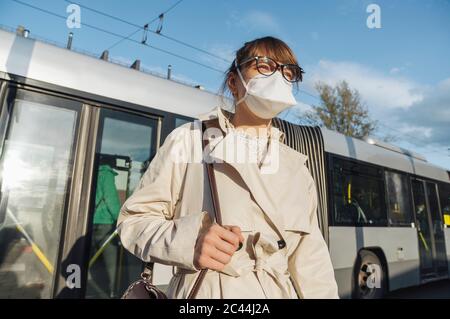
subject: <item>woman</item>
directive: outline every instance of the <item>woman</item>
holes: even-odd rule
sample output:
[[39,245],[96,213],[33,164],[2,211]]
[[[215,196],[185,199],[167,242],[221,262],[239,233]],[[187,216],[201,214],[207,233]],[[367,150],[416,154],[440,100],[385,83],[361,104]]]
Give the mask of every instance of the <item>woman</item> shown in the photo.
[[[318,227],[316,186],[305,164],[307,157],[282,143],[283,133],[271,125],[271,119],[287,108],[296,104],[291,85],[300,81],[303,72],[290,48],[281,40],[271,37],[264,37],[247,43],[236,52],[236,57],[226,74],[223,87],[229,89],[235,102],[234,114],[220,107],[200,119],[216,118],[223,135],[216,133],[204,155],[213,160],[223,223],[223,228],[214,222],[210,191],[204,162],[198,160],[198,154],[202,154],[201,127],[197,122],[188,123],[174,130],[159,149],[135,192],[123,205],[118,222],[119,231],[123,246],[143,260],[172,265],[175,271],[167,291],[168,298],[186,298],[201,269],[209,269],[196,298],[337,298],[337,287],[327,247]],[[249,154],[245,161],[239,160],[229,154],[244,154]]]

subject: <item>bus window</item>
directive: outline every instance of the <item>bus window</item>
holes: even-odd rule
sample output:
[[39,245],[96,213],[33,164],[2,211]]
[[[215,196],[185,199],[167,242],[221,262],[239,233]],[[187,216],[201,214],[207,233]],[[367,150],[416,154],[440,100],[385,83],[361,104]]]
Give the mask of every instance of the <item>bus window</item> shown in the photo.
[[333,211],[334,225],[351,226],[383,226],[387,224],[387,216],[385,206],[384,186],[382,178],[382,171],[374,167],[344,160],[338,158],[334,158],[333,173],[333,188],[332,186],[334,204]]
[[[62,222],[69,190],[69,183],[71,178],[74,147],[78,122],[78,114],[81,106],[74,102],[19,91],[11,107],[7,130],[2,150],[0,171],[1,177],[1,202],[0,207],[2,218],[0,226],[0,298],[50,298],[52,295],[61,234]],[[74,108],[69,108],[69,104],[73,104]]]
[[432,182],[426,182],[426,191],[428,199],[429,206],[431,218],[431,225],[432,231],[434,238],[434,242],[436,253],[436,266],[438,271],[447,272],[447,267],[444,229],[443,224],[442,216],[440,212],[439,207],[437,191],[437,185]]
[[112,110],[102,109],[100,119],[99,132],[96,150],[96,181],[93,188],[95,201],[92,214],[92,223],[91,246],[89,256],[87,289],[85,298],[116,298],[121,296],[130,282],[136,279],[142,270],[142,262],[124,249],[121,245],[116,232],[116,223],[120,209],[127,197],[131,195],[141,179],[155,153],[156,141],[157,120],[142,116]]
[[441,205],[441,209],[445,227],[450,228],[450,184],[446,184],[442,183],[440,184],[439,185],[439,194]]
[[409,189],[409,181],[406,175],[390,171],[386,171],[385,175],[386,179],[386,185],[388,200],[388,205],[389,221],[390,225],[395,226],[410,226],[413,221],[412,210],[412,206],[411,193]]

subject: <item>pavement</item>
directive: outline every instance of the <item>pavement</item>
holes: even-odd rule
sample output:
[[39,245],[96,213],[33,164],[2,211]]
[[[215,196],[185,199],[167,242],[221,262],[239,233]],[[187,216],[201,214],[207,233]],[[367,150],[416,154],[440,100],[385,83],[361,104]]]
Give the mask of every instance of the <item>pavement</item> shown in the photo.
[[421,299],[450,299],[450,280],[449,279],[445,280],[442,280],[425,284],[418,287],[413,287],[402,289],[395,291],[389,293],[386,297],[390,299],[406,298]]

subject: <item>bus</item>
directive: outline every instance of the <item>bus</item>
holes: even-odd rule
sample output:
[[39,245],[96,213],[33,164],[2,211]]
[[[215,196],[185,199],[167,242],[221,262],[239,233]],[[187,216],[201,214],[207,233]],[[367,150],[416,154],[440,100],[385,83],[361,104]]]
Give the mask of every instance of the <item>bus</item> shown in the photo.
[[[115,226],[120,207],[136,187],[158,148],[173,129],[224,103],[230,107],[230,101],[203,89],[138,69],[136,62],[130,67],[111,62],[103,54],[99,57],[78,52],[6,29],[0,30],[0,298],[119,298],[130,283],[138,278],[145,265],[122,247]],[[317,185],[319,201],[317,213],[321,230],[329,247],[341,298],[379,298],[389,291],[449,277],[450,235],[450,172],[428,162],[421,155],[369,138],[361,141],[317,126],[296,125],[278,118],[273,123],[286,134],[285,144],[308,156],[307,165]],[[172,267],[156,263],[154,271],[154,283],[164,289],[172,276]]]

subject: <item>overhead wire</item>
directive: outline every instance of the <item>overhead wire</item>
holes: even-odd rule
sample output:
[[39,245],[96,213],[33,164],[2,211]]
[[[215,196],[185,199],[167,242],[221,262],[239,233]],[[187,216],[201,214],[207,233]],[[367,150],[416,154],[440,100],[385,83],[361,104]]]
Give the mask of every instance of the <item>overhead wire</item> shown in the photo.
[[[189,62],[203,67],[222,74],[224,73],[224,71],[194,60],[172,52],[168,50],[157,47],[153,45],[147,44],[143,44],[136,40],[130,38],[126,38],[126,37],[122,35],[106,29],[90,24],[83,22],[79,24],[95,30],[114,36],[131,42],[143,45],[146,47],[153,49],[178,58]],[[53,16],[66,20],[67,17],[59,14],[30,4],[19,0],[9,0],[17,3]]]
[[[184,0],[180,0],[168,9],[162,13],[152,20],[146,23],[142,26],[137,24],[113,15],[104,12],[77,2],[69,0],[62,0],[68,3],[75,4],[79,6],[84,9],[91,11],[95,13],[115,20],[129,25],[138,28],[134,31],[124,38],[129,38],[131,37],[140,31],[149,32],[156,34],[160,36],[176,43],[190,48],[202,53],[221,60],[228,63],[231,63],[231,61],[218,55],[181,40],[175,38],[162,33],[157,31],[146,28],[148,26],[159,19],[181,2]],[[109,47],[107,50],[109,50],[116,46],[120,43],[126,39],[121,39]]]
[[[224,71],[210,66],[194,60],[155,46],[140,42],[130,38],[135,34],[143,29],[143,27],[139,25],[120,18],[69,0],[63,0],[66,2],[75,4],[91,11],[116,20],[134,26],[138,29],[130,35],[125,36],[97,26],[90,24],[84,22],[80,24],[95,30],[120,38],[120,40],[108,48],[109,49],[126,40],[134,43],[141,44],[145,46],[164,53],[201,66],[217,72],[223,73]],[[178,43],[228,62],[231,62],[221,57],[177,39],[158,33],[159,35]],[[68,18],[56,13],[30,4],[19,0],[9,0],[31,8],[56,17],[66,20]],[[406,141],[417,146],[423,146],[424,145],[428,146],[428,142],[421,140],[423,144],[419,145],[417,143],[417,136],[413,136],[382,123],[380,124],[389,130],[397,132],[400,136],[408,137],[415,141],[414,143]],[[311,97],[321,101],[319,97],[307,91],[299,89],[299,91]],[[165,14],[185,0],[179,0],[174,4],[162,13]],[[147,23],[149,25],[159,19],[162,14]],[[430,151],[442,154],[445,154],[440,150],[435,149]],[[156,33],[156,31],[150,30],[149,31]],[[309,106],[309,104],[301,102]]]

